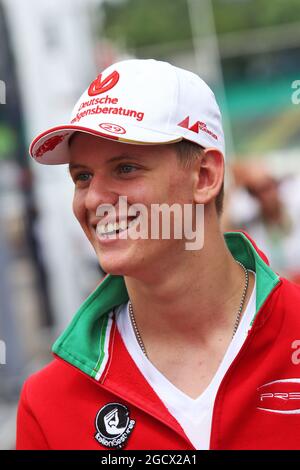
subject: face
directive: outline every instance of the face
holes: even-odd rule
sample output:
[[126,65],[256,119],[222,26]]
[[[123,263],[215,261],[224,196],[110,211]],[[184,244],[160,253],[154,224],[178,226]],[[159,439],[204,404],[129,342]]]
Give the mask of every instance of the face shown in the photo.
[[70,173],[75,185],[73,204],[74,213],[89,240],[94,248],[101,266],[108,273],[142,278],[145,273],[157,272],[158,262],[161,270],[182,253],[185,240],[175,239],[151,239],[151,237],[134,239],[130,238],[130,230],[136,230],[138,221],[131,217],[127,219],[132,222],[132,228],[127,228],[127,237],[124,236],[125,229],[112,238],[100,233],[102,228],[109,219],[107,214],[96,216],[97,209],[100,205],[109,204],[115,208],[117,222],[122,219],[124,210],[119,203],[121,195],[126,197],[128,210],[133,204],[143,204],[148,210],[148,226],[150,227],[151,210],[152,204],[184,204],[193,202],[193,173],[179,164],[174,146],[170,145],[158,145],[148,146],[128,144],[107,140],[87,134],[79,133],[74,138],[70,147]]

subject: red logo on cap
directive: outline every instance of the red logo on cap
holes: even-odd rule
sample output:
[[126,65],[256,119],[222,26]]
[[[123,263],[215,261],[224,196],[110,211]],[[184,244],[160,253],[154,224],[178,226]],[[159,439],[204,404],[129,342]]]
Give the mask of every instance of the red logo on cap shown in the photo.
[[177,125],[179,126],[187,129],[198,134],[200,130],[201,131],[205,132],[210,135],[216,140],[218,140],[218,139],[217,135],[208,129],[206,123],[200,121],[196,121],[190,128],[189,124],[189,116]]
[[54,150],[55,147],[64,140],[64,138],[69,134],[64,134],[56,135],[51,137],[47,140],[39,147],[35,153],[35,157],[38,158],[42,157],[46,152]]
[[99,75],[91,84],[88,89],[88,92],[89,96],[93,96],[106,92],[112,88],[116,85],[119,79],[119,74],[116,70],[109,75],[102,81],[102,74]]
[[126,132],[126,130],[122,127],[118,125],[110,123],[102,123],[98,126],[105,130],[112,133],[121,134],[125,134]]

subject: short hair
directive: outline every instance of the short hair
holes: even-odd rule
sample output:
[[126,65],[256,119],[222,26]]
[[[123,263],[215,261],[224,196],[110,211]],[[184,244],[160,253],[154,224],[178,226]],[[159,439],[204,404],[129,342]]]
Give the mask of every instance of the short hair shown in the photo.
[[[193,142],[184,139],[174,144],[173,144],[175,148],[178,158],[180,164],[185,168],[189,168],[194,161],[203,153],[204,147],[201,146]],[[215,205],[217,214],[220,218],[223,210],[224,194],[224,182],[223,180],[221,188],[218,194],[215,199]]]

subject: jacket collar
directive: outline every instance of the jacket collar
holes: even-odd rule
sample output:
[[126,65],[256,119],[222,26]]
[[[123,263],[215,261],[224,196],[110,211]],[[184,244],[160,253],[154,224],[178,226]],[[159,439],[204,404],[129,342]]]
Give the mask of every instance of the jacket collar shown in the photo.
[[[54,344],[52,350],[55,354],[95,379],[100,380],[105,370],[109,360],[113,327],[112,309],[128,301],[128,295],[123,276],[107,275],[97,288],[85,301],[79,309],[68,327]],[[272,271],[268,264],[266,257],[259,251],[252,240],[244,232],[230,232],[225,234],[225,241],[234,258],[256,273],[256,315],[274,288],[279,282],[279,276]]]

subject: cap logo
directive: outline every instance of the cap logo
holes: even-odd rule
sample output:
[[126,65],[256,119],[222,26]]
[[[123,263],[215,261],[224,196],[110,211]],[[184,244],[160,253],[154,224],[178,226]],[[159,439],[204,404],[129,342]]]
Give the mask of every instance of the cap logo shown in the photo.
[[218,139],[217,135],[207,128],[207,127],[206,123],[200,121],[196,121],[191,127],[189,124],[189,116],[177,125],[179,126],[187,129],[198,134],[201,131],[205,132],[210,135],[216,140],[218,140]]
[[99,127],[109,132],[117,134],[125,134],[126,132],[126,131],[123,127],[116,124],[108,123],[102,123],[98,125],[100,126]]
[[118,72],[114,71],[109,75],[102,81],[102,74],[99,75],[91,84],[88,89],[88,95],[91,96],[95,96],[102,93],[105,93],[116,85],[120,77]]
[[39,147],[35,153],[35,157],[37,158],[41,158],[46,152],[54,150],[58,144],[60,144],[68,134],[66,133],[64,134],[56,135],[51,137],[48,139],[42,144]]

